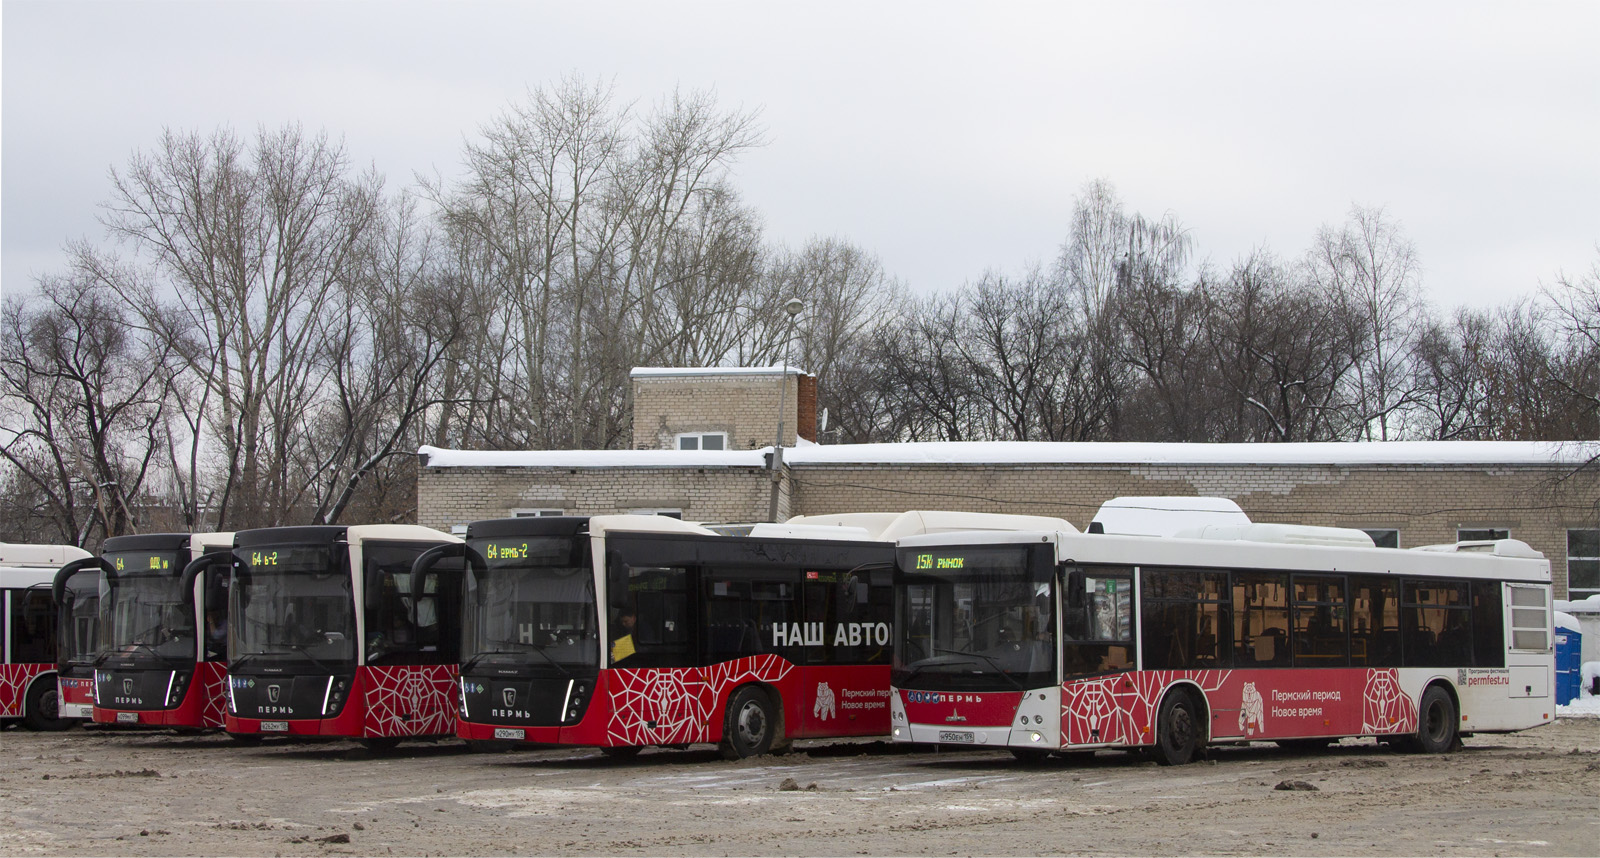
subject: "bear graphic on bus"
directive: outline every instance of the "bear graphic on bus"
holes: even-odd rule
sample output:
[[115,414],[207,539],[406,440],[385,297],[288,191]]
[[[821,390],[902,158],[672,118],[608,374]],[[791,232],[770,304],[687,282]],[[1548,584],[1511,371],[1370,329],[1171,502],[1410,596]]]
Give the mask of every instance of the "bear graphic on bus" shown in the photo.
[[816,697],[813,708],[813,715],[820,720],[828,720],[836,715],[835,695],[830,686],[825,682],[818,682]]
[[1253,682],[1245,682],[1243,686],[1239,719],[1239,728],[1242,734],[1252,736],[1264,730],[1264,700]]

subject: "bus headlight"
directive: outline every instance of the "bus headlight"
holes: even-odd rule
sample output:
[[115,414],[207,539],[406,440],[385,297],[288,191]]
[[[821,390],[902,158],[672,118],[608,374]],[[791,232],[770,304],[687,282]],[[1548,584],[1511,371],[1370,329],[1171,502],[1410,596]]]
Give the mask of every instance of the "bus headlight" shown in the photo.
[[1035,743],[1040,743],[1043,741],[1043,737],[1041,733],[1037,732],[1032,732],[1030,735],[1030,740]]
[[894,727],[892,735],[896,739],[901,739],[903,735],[903,728],[899,727]]

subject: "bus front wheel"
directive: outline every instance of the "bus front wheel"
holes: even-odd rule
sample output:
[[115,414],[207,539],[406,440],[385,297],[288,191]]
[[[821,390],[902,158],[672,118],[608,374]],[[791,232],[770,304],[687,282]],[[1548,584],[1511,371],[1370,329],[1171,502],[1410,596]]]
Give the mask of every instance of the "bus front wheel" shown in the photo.
[[1162,765],[1184,765],[1191,761],[1201,744],[1201,721],[1196,703],[1191,695],[1184,691],[1174,691],[1167,694],[1160,705],[1156,728],[1157,738],[1154,752],[1156,761]]
[[754,685],[743,687],[736,692],[728,704],[723,739],[719,747],[725,759],[737,759],[765,754],[773,744],[777,724],[772,701],[762,689]]
[[1414,740],[1409,744],[1417,751],[1430,754],[1447,753],[1454,750],[1459,742],[1457,731],[1458,716],[1455,704],[1449,694],[1440,685],[1432,685],[1424,692],[1419,708],[1418,728]]
[[53,677],[46,677],[36,681],[30,686],[25,702],[23,723],[29,729],[39,731],[50,731],[63,730],[73,725],[72,720],[59,718],[59,692]]

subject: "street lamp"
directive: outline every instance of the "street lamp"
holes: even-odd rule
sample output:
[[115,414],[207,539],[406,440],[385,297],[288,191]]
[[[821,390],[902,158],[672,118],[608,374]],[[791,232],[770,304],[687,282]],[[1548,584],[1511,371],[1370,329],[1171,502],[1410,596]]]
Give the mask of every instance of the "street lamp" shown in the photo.
[[771,488],[768,519],[776,523],[778,510],[784,434],[784,420],[786,403],[788,354],[796,318],[804,308],[804,303],[796,297],[792,297],[783,303],[783,310],[789,316],[782,345],[782,365],[780,373],[780,396],[778,408],[777,432],[771,464]]

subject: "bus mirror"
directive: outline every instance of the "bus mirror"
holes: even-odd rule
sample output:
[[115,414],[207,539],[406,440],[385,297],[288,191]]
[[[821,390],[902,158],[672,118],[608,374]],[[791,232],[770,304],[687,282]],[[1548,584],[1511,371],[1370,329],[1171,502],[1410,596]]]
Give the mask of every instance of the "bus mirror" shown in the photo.
[[1071,609],[1081,609],[1084,604],[1086,577],[1084,571],[1080,568],[1072,568],[1066,576],[1066,604]]

